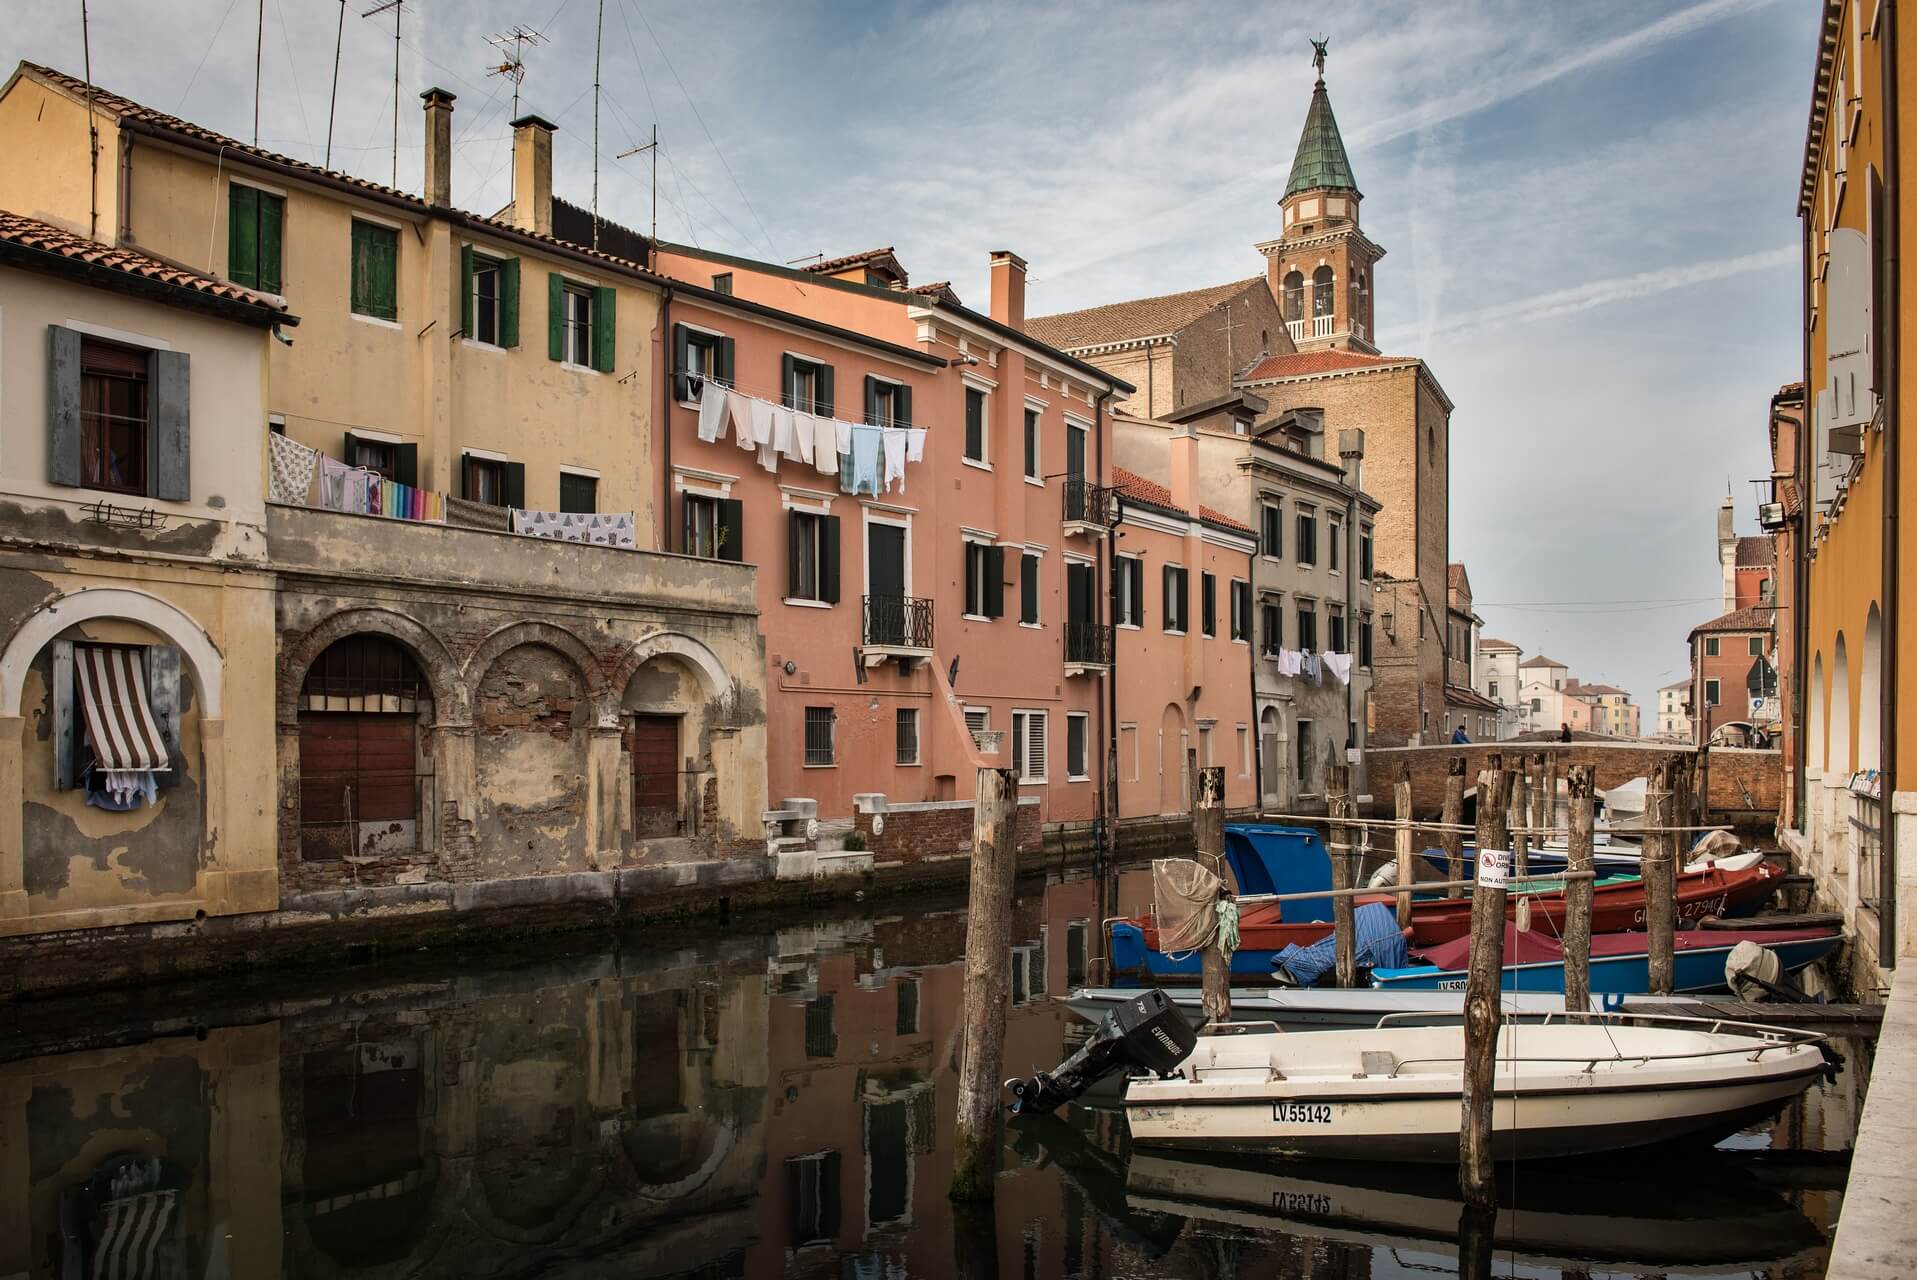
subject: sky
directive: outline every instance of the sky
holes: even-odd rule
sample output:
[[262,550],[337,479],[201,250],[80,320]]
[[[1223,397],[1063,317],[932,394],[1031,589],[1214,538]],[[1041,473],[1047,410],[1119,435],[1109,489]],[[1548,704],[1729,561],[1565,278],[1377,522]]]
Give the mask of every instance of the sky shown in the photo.
[[[644,231],[651,215],[650,156],[628,153],[660,129],[658,224],[662,237],[778,262],[892,245],[916,283],[950,279],[963,299],[984,305],[989,250],[1010,247],[1030,262],[1028,312],[1040,314],[1219,283],[1263,272],[1253,244],[1279,235],[1278,205],[1311,91],[1310,36],[1329,37],[1328,89],[1361,191],[1365,232],[1388,251],[1375,273],[1378,342],[1387,354],[1423,356],[1452,399],[1450,558],[1466,562],[1486,632],[1633,692],[1650,727],[1657,689],[1687,674],[1687,631],[1719,611],[1714,518],[1729,492],[1743,533],[1756,533],[1754,479],[1766,474],[1768,397],[1800,374],[1796,197],[1819,6],[1809,0],[1716,0],[1539,4],[1532,0],[1327,4],[683,3],[601,0],[405,0],[400,19],[397,185],[417,192],[422,169],[420,90],[435,84],[456,93],[454,203],[488,213],[509,201],[511,86],[487,37],[523,24],[544,39],[525,49],[521,109],[556,121],[555,188],[584,204],[593,192],[595,22],[599,39],[598,200],[602,214]],[[338,40],[332,165],[378,182],[393,181],[394,20],[369,0],[88,0],[93,75],[104,88],[308,162],[324,159]],[[46,21],[10,25],[14,55],[82,72],[78,5],[58,5]]]

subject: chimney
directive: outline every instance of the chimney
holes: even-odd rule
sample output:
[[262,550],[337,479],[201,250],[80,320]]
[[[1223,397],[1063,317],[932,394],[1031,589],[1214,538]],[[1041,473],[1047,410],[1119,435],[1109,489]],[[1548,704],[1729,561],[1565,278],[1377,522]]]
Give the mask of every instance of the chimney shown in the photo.
[[514,138],[513,163],[513,224],[523,230],[542,235],[552,235],[552,135],[557,130],[554,124],[532,113],[513,120]]
[[1195,517],[1199,512],[1198,480],[1200,440],[1195,426],[1191,422],[1174,426],[1169,442],[1169,489],[1173,506],[1181,509]]
[[451,207],[451,121],[455,94],[434,86],[421,94],[425,116],[425,155],[424,198],[430,206]]
[[1022,332],[1025,327],[1025,298],[1026,262],[1012,251],[1001,250],[991,253],[990,317],[995,321]]

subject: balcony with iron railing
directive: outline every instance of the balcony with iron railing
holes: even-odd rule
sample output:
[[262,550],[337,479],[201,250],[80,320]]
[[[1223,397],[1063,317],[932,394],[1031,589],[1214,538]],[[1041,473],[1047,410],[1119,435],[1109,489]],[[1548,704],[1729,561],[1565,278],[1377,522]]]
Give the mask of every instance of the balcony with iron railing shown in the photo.
[[862,646],[868,666],[892,657],[911,659],[931,657],[934,649],[933,600],[906,596],[868,595],[863,598]]
[[1064,626],[1065,664],[1067,675],[1083,675],[1110,669],[1114,663],[1115,643],[1115,628],[1110,625],[1081,621],[1067,620]]
[[1330,314],[1321,314],[1308,318],[1291,319],[1286,321],[1288,332],[1294,342],[1310,339],[1319,339],[1331,337],[1334,332],[1334,316]]
[[1062,517],[1067,535],[1078,534],[1101,536],[1112,524],[1116,489],[1080,478],[1068,478],[1062,487]]

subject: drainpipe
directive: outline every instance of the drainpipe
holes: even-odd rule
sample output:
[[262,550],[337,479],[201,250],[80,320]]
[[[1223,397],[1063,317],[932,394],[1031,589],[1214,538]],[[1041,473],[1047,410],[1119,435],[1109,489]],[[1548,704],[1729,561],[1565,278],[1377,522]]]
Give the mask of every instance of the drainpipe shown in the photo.
[[[1258,631],[1255,619],[1259,610],[1255,571],[1262,556],[1263,518],[1263,503],[1254,503],[1258,510],[1259,523],[1252,553],[1249,559],[1247,615],[1245,619],[1250,677],[1250,730],[1254,762],[1254,811],[1261,815],[1265,806],[1263,778],[1262,725],[1257,681],[1259,653]],[[1251,492],[1257,497],[1256,482]]]
[[1880,46],[1884,120],[1883,243],[1881,298],[1886,304],[1874,309],[1881,327],[1879,395],[1885,422],[1882,433],[1884,477],[1883,490],[1881,653],[1879,762],[1885,802],[1880,815],[1880,952],[1888,950],[1887,968],[1895,966],[1897,946],[1882,947],[1881,940],[1897,937],[1895,796],[1899,785],[1896,756],[1899,597],[1900,573],[1898,506],[1900,499],[1899,382],[1898,353],[1901,295],[1899,285],[1899,123],[1897,118],[1896,11],[1894,0],[1883,0],[1883,29]]
[[664,372],[660,380],[661,396],[660,438],[661,442],[661,492],[658,510],[656,544],[658,550],[670,551],[672,472],[672,439],[671,416],[674,398],[672,359],[674,350],[670,312],[674,291],[669,283],[664,286],[661,317],[661,366]]
[[[1794,577],[1792,602],[1796,668],[1793,693],[1793,737],[1797,767],[1793,774],[1793,809],[1799,831],[1810,829],[1806,819],[1808,751],[1808,692],[1807,681],[1810,631],[1809,598],[1810,553],[1815,526],[1816,478],[1811,452],[1816,390],[1811,375],[1811,335],[1809,319],[1813,263],[1813,235],[1809,219],[1805,217],[1802,238],[1802,298],[1801,303],[1802,361],[1805,396],[1801,425],[1795,434],[1794,466],[1800,497],[1793,551],[1797,571]],[[1694,671],[1692,695],[1694,708],[1698,698]]]
[[[1100,784],[1104,800],[1105,822],[1094,851],[1102,885],[1104,868],[1117,866],[1119,811],[1117,783],[1117,674],[1116,669],[1117,647],[1115,602],[1108,599],[1101,609],[1100,627],[1105,617],[1112,619],[1113,641],[1100,710],[1105,747]],[[1118,519],[1122,511],[1114,494],[1112,520],[1098,555],[1098,570],[1107,588],[1104,595],[1108,597],[1115,588],[1112,568]],[[1106,404],[1113,392],[1109,387],[1095,401],[1094,434],[1094,466],[1098,484],[1104,485],[1108,480],[1103,448]]]

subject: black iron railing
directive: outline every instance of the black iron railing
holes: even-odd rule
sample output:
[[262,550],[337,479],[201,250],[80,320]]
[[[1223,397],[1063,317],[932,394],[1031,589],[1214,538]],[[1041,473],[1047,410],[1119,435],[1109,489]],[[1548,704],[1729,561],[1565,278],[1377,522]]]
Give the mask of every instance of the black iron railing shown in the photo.
[[1110,487],[1095,484],[1083,479],[1067,479],[1063,486],[1063,520],[1068,521],[1084,521],[1108,527],[1112,522],[1112,509],[1115,490]]
[[1114,627],[1107,625],[1067,620],[1064,631],[1065,659],[1067,663],[1109,666],[1113,664],[1114,642]]
[[868,596],[863,597],[863,643],[869,646],[885,646],[924,649],[933,649],[933,602],[929,599],[904,596]]

